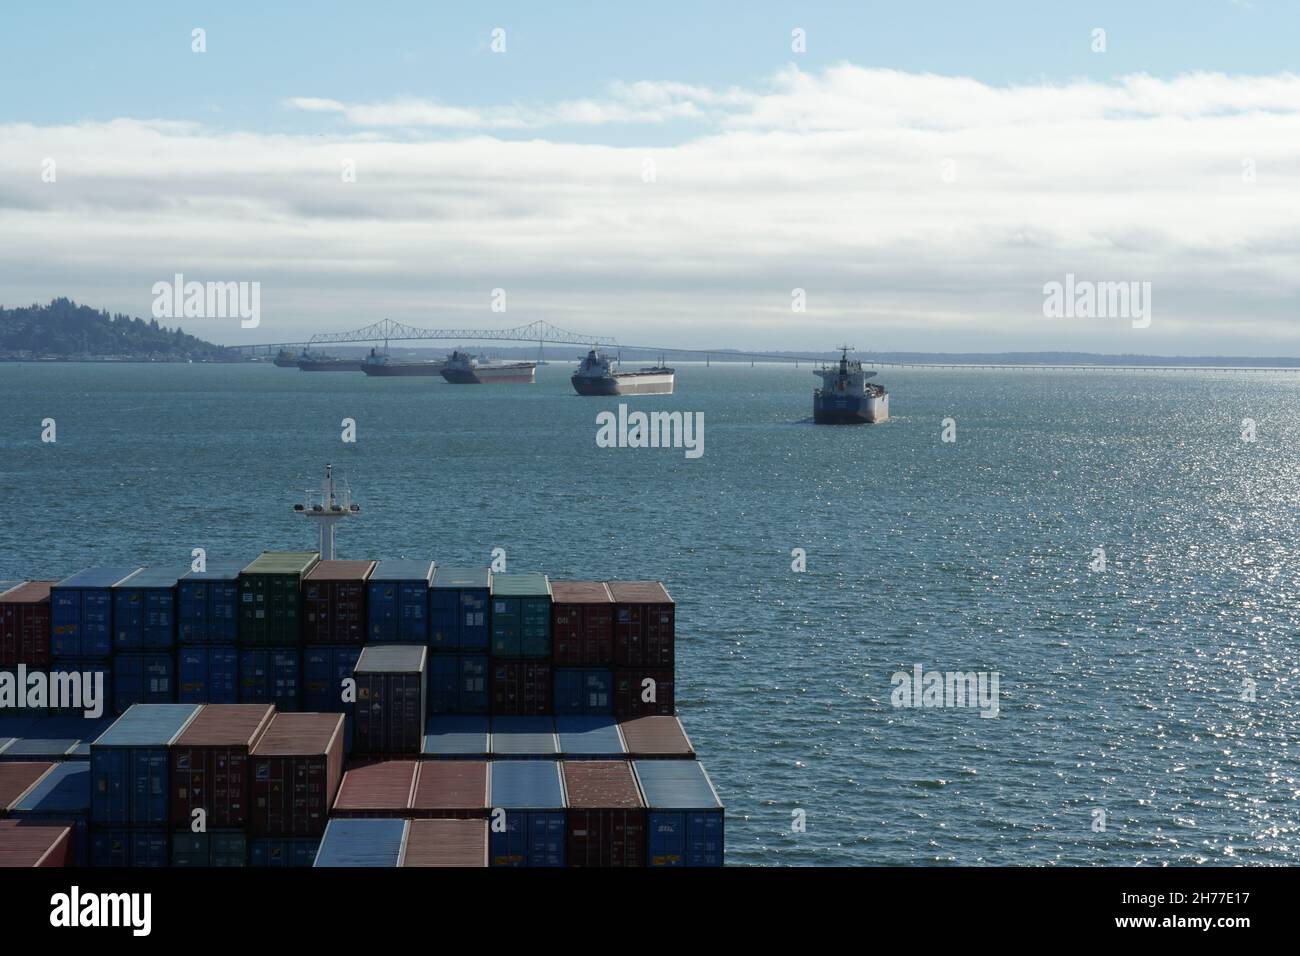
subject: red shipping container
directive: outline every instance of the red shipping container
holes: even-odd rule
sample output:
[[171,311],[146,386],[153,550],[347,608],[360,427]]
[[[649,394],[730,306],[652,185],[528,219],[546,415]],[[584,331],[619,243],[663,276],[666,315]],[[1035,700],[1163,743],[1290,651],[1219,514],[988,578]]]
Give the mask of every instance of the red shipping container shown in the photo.
[[194,810],[206,811],[205,829],[242,829],[248,826],[251,797],[250,753],[275,718],[275,706],[270,704],[225,704],[204,706],[170,747],[171,779],[171,820],[174,828],[190,832],[195,821]]
[[670,670],[657,670],[614,670],[613,675],[613,705],[615,717],[621,721],[640,717],[656,715],[675,716],[674,693],[674,672]]
[[607,583],[615,604],[614,645],[614,667],[640,666],[667,669],[674,667],[675,621],[675,606],[671,597],[660,582],[649,581]]
[[50,589],[55,582],[25,582],[5,592],[0,601],[0,667],[11,667],[20,664],[42,669],[51,667],[50,628]]
[[568,806],[566,817],[566,862],[568,866],[641,867],[645,865],[646,813],[629,761],[564,761],[561,766]]
[[628,756],[632,758],[671,758],[694,759],[695,752],[678,718],[671,716],[646,716],[624,721],[620,724]]
[[415,786],[415,779],[419,764],[413,760],[387,760],[355,764],[346,771],[334,802],[332,816],[358,818],[404,818],[408,817]]
[[276,716],[253,749],[250,762],[252,779],[252,830],[258,836],[315,836],[323,833],[343,774],[344,742],[344,714],[282,713]]
[[552,669],[549,662],[524,661],[492,661],[492,695],[491,714],[497,715],[521,716],[526,715],[550,715],[552,708]]
[[587,581],[552,581],[552,621],[553,663],[563,666],[609,666],[613,660],[613,637],[614,603],[608,587],[603,582]]
[[420,764],[411,810],[413,818],[462,819],[484,819],[489,813],[489,767],[486,761],[464,760],[428,760]]
[[488,863],[488,822],[483,820],[438,819],[433,820],[416,820],[410,822],[402,867],[486,867]]
[[23,761],[19,762],[0,762],[0,816],[5,815],[6,811],[16,802],[55,765],[50,762]]
[[5,820],[0,822],[0,868],[19,867],[63,867],[73,865],[73,847],[71,827],[57,824],[35,825],[25,821]]
[[365,644],[368,627],[367,614],[368,579],[376,566],[375,561],[321,560],[304,578],[302,585],[302,618],[300,638],[303,644]]

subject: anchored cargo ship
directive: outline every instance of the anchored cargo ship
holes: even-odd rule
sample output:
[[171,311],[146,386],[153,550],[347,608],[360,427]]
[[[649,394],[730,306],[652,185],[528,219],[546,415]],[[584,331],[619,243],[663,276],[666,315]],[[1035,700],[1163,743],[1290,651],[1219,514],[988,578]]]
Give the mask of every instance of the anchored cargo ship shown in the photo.
[[301,371],[313,372],[326,371],[356,371],[362,369],[362,361],[358,359],[351,359],[325,355],[314,355],[305,351],[296,363]]
[[520,383],[531,384],[535,382],[535,363],[530,362],[508,363],[479,362],[475,355],[457,351],[452,352],[440,372],[446,381],[453,384],[479,384]]
[[593,348],[583,360],[571,380],[577,394],[587,396],[598,395],[602,396],[640,394],[673,394],[675,370],[661,365],[643,368],[633,371],[616,371],[617,363]]
[[290,349],[280,349],[273,361],[273,364],[278,367],[287,368],[297,367],[299,356],[295,355]]
[[849,424],[882,422],[888,418],[888,393],[881,385],[866,382],[877,373],[864,370],[860,361],[847,359],[851,346],[841,346],[842,356],[837,366],[814,370],[814,374],[822,378],[823,386],[814,392],[814,422],[820,424]]
[[376,349],[372,349],[369,355],[362,361],[361,369],[366,375],[377,376],[430,376],[439,374],[446,363],[436,360],[414,361],[405,362],[395,361],[386,353],[379,353]]

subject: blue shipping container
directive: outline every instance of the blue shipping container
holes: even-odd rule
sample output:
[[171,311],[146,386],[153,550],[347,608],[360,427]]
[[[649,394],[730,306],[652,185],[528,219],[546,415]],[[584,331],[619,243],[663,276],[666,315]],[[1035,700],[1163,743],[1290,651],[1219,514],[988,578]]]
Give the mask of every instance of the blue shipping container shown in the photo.
[[434,574],[433,561],[407,560],[385,560],[378,563],[368,581],[368,640],[372,643],[391,643],[400,642],[425,644],[429,642],[429,586]]
[[250,562],[234,562],[208,562],[204,572],[189,572],[177,584],[178,623],[178,642],[183,645],[204,644],[236,644],[238,639],[239,571]]
[[486,653],[489,643],[489,627],[488,612],[491,584],[491,573],[488,569],[437,567],[429,593],[429,645],[434,652]]
[[83,570],[57,583],[51,590],[51,653],[53,658],[80,658],[101,659],[111,656],[113,644],[112,614],[113,610],[112,586],[142,569],[129,567],[96,567]]
[[165,825],[169,819],[169,745],[188,725],[201,706],[193,704],[139,704],[132,707],[91,745],[92,823],[95,827],[110,826],[144,827]]
[[723,806],[704,768],[695,760],[639,760],[632,763],[648,808],[647,831],[647,865],[654,867],[689,866],[723,866],[724,811]]
[[178,650],[177,700],[182,703],[234,704],[238,702],[239,686],[239,650],[234,646],[214,646],[188,646]]
[[183,568],[145,568],[113,586],[113,653],[129,653],[170,650],[176,644],[176,588],[178,580],[185,572]]
[[0,741],[0,760],[48,760],[55,761],[75,758],[79,755],[84,758],[88,757],[88,744],[111,724],[111,718],[87,719],[78,713],[40,718],[33,721],[6,747]]
[[558,760],[512,760],[492,763],[490,777],[491,807],[505,811],[505,829],[499,833],[494,826],[490,835],[490,862],[492,866],[560,867],[564,865],[566,820],[564,791]]
[[487,716],[444,715],[429,717],[426,726],[423,752],[425,756],[460,758],[480,758],[490,756],[490,722]]
[[492,755],[496,757],[534,758],[558,757],[559,749],[553,718],[543,716],[499,716],[491,719],[491,739]]
[[113,660],[113,697],[115,713],[124,713],[132,704],[155,704],[175,702],[174,664],[171,654],[117,654]]
[[250,858],[249,865],[253,867],[281,867],[304,868],[312,867],[317,856],[320,840],[314,837],[253,838],[250,847]]
[[343,703],[343,681],[351,678],[363,648],[347,645],[311,645],[304,648],[302,654],[302,709],[307,712],[327,712],[353,714],[354,705]]
[[612,717],[596,716],[557,716],[555,721],[561,756],[567,759],[593,759],[620,758],[626,755],[626,745],[616,720]]
[[395,819],[331,819],[326,827],[314,865],[316,867],[399,867],[407,831],[407,821]]
[[70,822],[73,828],[74,858],[80,867],[89,863],[89,822],[91,795],[89,764],[84,761],[68,761],[56,765],[10,808],[9,814],[12,818],[34,822],[51,821]]
[[239,703],[274,703],[279,711],[299,711],[300,689],[300,654],[297,648],[244,648],[240,653],[239,676],[240,686]]
[[458,655],[434,654],[429,656],[429,713],[435,715],[450,714],[487,715],[490,708],[490,658],[485,655]]
[[553,710],[556,715],[603,715],[612,713],[612,670],[600,668],[557,668],[554,672]]
[[96,829],[91,836],[91,866],[98,867],[165,867],[169,865],[167,832],[163,830]]
[[[72,698],[80,698],[81,702],[65,708],[51,707],[51,713],[83,716],[87,710],[100,709],[100,716],[110,715],[114,712],[113,677],[112,665],[109,659],[64,659],[53,663],[51,681],[67,681]],[[82,706],[93,698],[93,707]],[[70,675],[63,678],[57,675]]]

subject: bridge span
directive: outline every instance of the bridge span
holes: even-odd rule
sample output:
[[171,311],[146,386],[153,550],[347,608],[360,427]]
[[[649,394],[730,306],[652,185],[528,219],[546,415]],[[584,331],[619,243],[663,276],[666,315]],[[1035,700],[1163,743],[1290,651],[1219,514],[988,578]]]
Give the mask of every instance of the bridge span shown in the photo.
[[[354,330],[314,334],[306,341],[229,346],[228,348],[254,356],[261,352],[269,353],[281,349],[311,348],[329,345],[375,344],[395,341],[518,342],[538,343],[539,350],[547,344],[573,345],[660,355],[664,357],[687,357],[709,363],[716,357],[722,362],[747,359],[752,363],[817,364],[834,360],[830,353],[752,352],[728,349],[678,348],[620,343],[613,337],[563,329],[543,320],[503,329],[478,329],[460,328],[426,329],[384,319]],[[858,357],[864,366],[875,368],[970,370],[1148,371],[1300,372],[1300,366],[1157,364],[1089,364],[891,361],[862,352]]]

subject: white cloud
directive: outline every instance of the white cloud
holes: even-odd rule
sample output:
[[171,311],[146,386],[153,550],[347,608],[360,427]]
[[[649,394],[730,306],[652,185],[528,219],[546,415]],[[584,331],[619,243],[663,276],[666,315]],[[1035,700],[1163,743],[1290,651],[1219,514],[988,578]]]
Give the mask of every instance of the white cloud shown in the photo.
[[[995,87],[967,79],[842,66],[814,74],[785,69],[759,89],[709,89],[674,83],[617,83],[604,98],[475,109],[411,99],[361,105],[310,97],[288,101],[298,111],[339,117],[356,130],[312,136],[222,132],[191,124],[126,119],[69,126],[0,125],[0,298],[8,304],[63,295],[147,315],[151,283],[169,275],[262,280],[264,317],[259,340],[358,326],[385,315],[417,324],[516,324],[538,317],[648,343],[821,346],[854,329],[861,347],[950,349],[1026,347],[1158,352],[1300,352],[1294,251],[1300,231],[1300,77],[1195,74],[1166,81],[1140,75],[1106,83]],[[1048,321],[1041,315],[1042,285],[1068,273],[1103,281],[1144,280],[1154,283],[1154,322],[1140,333],[1121,323]],[[540,137],[548,126],[671,122],[692,120],[674,145],[613,146]],[[507,316],[487,311],[490,288],[509,291]],[[810,313],[791,315],[790,289],[807,288]],[[201,326],[190,331],[233,342],[239,330]],[[57,160],[57,183],[41,182],[41,160]],[[344,159],[356,162],[355,184],[340,177]],[[642,182],[645,160],[654,160],[656,182]],[[1242,181],[1246,161],[1255,163],[1256,182]]]

